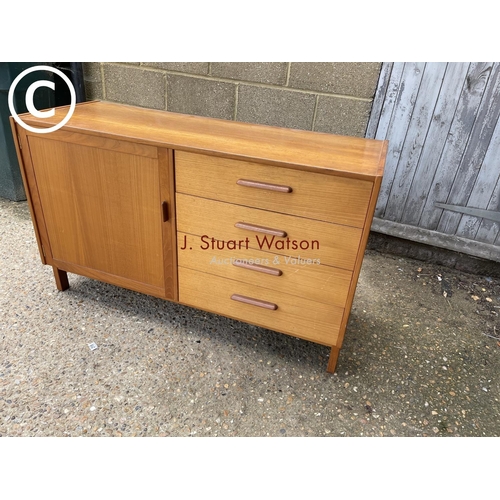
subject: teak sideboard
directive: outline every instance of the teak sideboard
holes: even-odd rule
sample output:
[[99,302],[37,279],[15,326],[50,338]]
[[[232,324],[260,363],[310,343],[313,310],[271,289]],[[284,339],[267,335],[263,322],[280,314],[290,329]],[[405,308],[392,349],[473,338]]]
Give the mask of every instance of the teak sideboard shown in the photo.
[[[180,303],[331,347],[327,371],[334,372],[348,321],[383,174],[387,142],[206,118],[96,101],[79,104],[69,122],[59,130],[44,134],[26,130],[10,118],[42,263],[52,266],[58,290],[68,289],[68,272]],[[48,120],[21,114],[24,123],[37,128],[51,127],[64,119],[69,108],[61,107]]]

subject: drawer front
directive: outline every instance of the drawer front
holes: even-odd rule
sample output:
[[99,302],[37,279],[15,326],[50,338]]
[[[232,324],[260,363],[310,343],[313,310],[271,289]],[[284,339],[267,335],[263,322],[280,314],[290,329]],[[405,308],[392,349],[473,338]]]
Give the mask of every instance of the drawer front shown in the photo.
[[242,161],[177,151],[175,157],[176,179],[176,191],[217,200],[319,220],[361,228],[364,224],[373,185],[372,182],[286,168],[277,167]]
[[[179,301],[184,304],[278,331],[325,345],[335,345],[337,340],[343,313],[343,309],[335,306],[311,301],[273,290],[216,276],[185,268],[179,266]],[[247,300],[254,303],[241,302]],[[275,310],[270,308],[276,306]]]
[[[268,251],[278,255],[289,255],[319,261],[321,265],[326,265],[353,270],[361,238],[361,229],[318,221],[220,202],[178,193],[176,197],[177,221],[177,230],[195,236],[189,243],[190,247],[197,245],[211,249],[211,238],[228,243],[241,241],[250,248]],[[286,233],[286,237],[277,236],[235,226],[236,224],[264,228]]]
[[195,240],[193,236],[185,233],[178,233],[178,262],[180,266],[234,280],[251,284],[315,301],[333,305],[344,308],[352,276],[351,271],[323,265],[301,262],[294,258],[281,256],[255,249],[210,249],[202,250],[198,244],[192,244]]

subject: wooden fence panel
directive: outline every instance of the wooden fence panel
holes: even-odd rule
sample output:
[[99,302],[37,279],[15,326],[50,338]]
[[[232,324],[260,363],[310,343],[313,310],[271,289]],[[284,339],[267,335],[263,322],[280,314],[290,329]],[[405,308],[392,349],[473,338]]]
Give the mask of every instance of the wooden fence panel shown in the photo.
[[436,202],[446,203],[450,191],[463,155],[465,154],[469,136],[472,130],[486,84],[491,65],[487,63],[476,63],[472,65],[462,88],[462,92],[457,106],[445,146],[442,152],[440,160],[436,168],[432,187],[427,196],[426,203],[419,222],[419,226],[436,231],[443,210],[435,207]]
[[[471,193],[467,202],[467,206],[490,210],[491,212],[500,211],[500,201],[499,197],[500,181],[500,121],[498,121],[494,130]],[[463,215],[456,232],[457,235],[491,244],[495,243],[500,227],[500,225],[496,222],[467,215]]]
[[[376,211],[376,216],[380,216],[385,211],[385,207],[390,194],[400,156],[402,151],[407,131],[411,118],[414,105],[422,77],[425,63],[405,63],[399,84],[399,92],[396,94],[392,111],[387,128],[386,136],[392,137],[388,149],[385,168],[384,178],[384,182],[379,195],[379,201]],[[385,114],[382,118],[386,119]],[[383,125],[385,129],[385,121]]]
[[400,221],[405,224],[418,226],[429,193],[431,189],[437,165],[441,156],[448,134],[461,91],[461,85],[456,85],[465,79],[469,65],[460,63],[447,64],[446,72],[441,85],[439,98],[436,104],[423,149],[408,195]]
[[440,89],[446,66],[445,64],[428,64],[424,70],[417,97],[412,110],[411,119],[405,137],[390,194],[385,207],[384,217],[396,221],[401,220],[410,188],[427,135]]
[[[458,167],[453,184],[450,190],[446,203],[455,205],[472,206],[468,202],[470,196],[479,172],[485,167],[483,162],[490,143],[495,126],[500,115],[500,100],[492,97],[500,95],[500,65],[495,65],[490,72],[485,70],[482,77],[487,81],[473,127],[467,141],[466,149]],[[455,235],[462,216],[460,213],[445,210],[442,214],[437,227],[438,231]]]
[[[366,137],[389,140],[386,168],[374,220],[375,229],[387,233],[500,261],[500,63],[383,63],[382,70],[367,130]],[[487,213],[474,212],[474,208],[488,210]]]

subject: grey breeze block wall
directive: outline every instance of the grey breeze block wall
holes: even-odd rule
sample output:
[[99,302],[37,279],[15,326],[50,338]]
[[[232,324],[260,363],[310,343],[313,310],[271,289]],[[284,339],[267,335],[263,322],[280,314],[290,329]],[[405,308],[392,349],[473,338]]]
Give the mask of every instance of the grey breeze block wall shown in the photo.
[[87,98],[118,102],[150,108],[223,119],[354,136],[364,137],[382,63],[345,62],[337,63],[319,62],[315,63],[245,62],[128,63],[84,63],[84,75]]

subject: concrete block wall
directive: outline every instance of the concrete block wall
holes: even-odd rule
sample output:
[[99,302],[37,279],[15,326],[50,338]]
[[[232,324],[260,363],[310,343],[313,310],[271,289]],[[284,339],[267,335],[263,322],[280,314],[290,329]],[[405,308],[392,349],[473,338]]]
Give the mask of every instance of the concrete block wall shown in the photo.
[[236,62],[128,63],[84,63],[84,73],[87,99],[100,99],[151,108],[231,120],[354,136],[364,136],[381,67],[380,63],[344,62],[338,63]]

